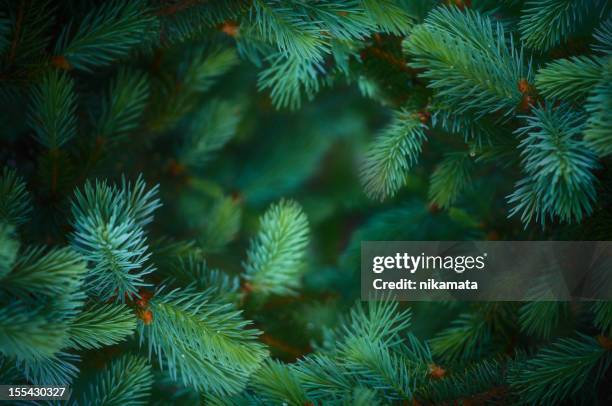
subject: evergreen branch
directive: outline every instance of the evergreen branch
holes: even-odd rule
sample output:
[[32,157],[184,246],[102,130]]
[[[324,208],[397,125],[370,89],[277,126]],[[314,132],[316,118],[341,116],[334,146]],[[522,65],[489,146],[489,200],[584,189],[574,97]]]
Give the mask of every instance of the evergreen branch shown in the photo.
[[17,361],[16,366],[20,369],[27,380],[34,385],[69,385],[77,375],[79,370],[74,364],[81,360],[79,356],[63,352],[60,352],[52,356],[35,360]]
[[449,361],[470,360],[480,357],[485,350],[485,346],[489,343],[491,333],[489,326],[479,313],[464,313],[457,319],[453,321],[450,327],[436,335],[430,342],[433,354]]
[[360,0],[361,5],[365,11],[368,17],[382,32],[400,35],[404,35],[408,33],[412,27],[414,20],[402,7],[398,1],[390,0]]
[[592,202],[595,198],[595,178],[592,172],[598,165],[594,154],[578,136],[582,132],[584,125],[584,118],[582,114],[573,111],[565,105],[554,107],[547,105],[533,110],[533,115],[526,117],[527,125],[516,132],[523,137],[520,145],[523,156],[523,168],[526,175],[525,179],[518,183],[515,192],[507,198],[514,206],[510,213],[511,216],[520,212],[522,221],[526,224],[534,217],[543,223],[547,217],[557,216],[564,222],[578,221],[592,212]]
[[260,72],[258,79],[258,89],[261,91],[266,89],[270,89],[270,95],[273,105],[277,108],[289,108],[295,110],[301,106],[301,97],[303,92],[310,101],[320,89],[320,85],[318,76],[323,70],[321,65],[292,55],[286,56],[280,53],[268,57],[271,66]]
[[584,56],[579,56],[568,59],[563,59],[554,61],[538,71],[535,80],[536,86],[544,96],[551,98],[555,98],[579,102],[583,100],[588,94],[602,79],[605,64],[607,58],[601,57],[597,58]]
[[15,225],[19,225],[25,222],[28,218],[32,209],[30,196],[26,189],[25,181],[18,175],[16,171],[4,166],[0,180],[0,223],[4,222]]
[[328,47],[321,36],[319,24],[308,19],[306,15],[302,14],[296,9],[289,5],[277,0],[258,0],[254,1],[249,13],[249,24],[255,27],[259,35],[264,41],[274,45],[286,56],[313,62],[321,62],[324,54],[328,52]]
[[97,120],[95,132],[97,136],[115,141],[125,136],[131,131],[138,127],[149,97],[149,82],[147,76],[143,73],[125,69],[121,69],[110,85],[108,91],[104,94],[102,107]]
[[237,276],[230,275],[220,270],[208,267],[205,260],[192,255],[190,255],[185,258],[180,258],[171,266],[168,272],[171,278],[184,286],[192,285],[201,290],[210,289],[215,290],[215,295],[219,298],[231,303],[237,298],[240,282]]
[[447,208],[452,205],[471,181],[471,174],[473,163],[468,154],[464,152],[448,153],[443,160],[431,175],[429,193],[429,200],[440,207]]
[[33,87],[31,91],[31,101],[28,113],[28,123],[35,133],[36,140],[48,149],[55,149],[59,148],[73,138],[76,134],[76,128],[77,124],[76,115],[77,102],[74,81],[64,72],[54,70],[48,72],[43,78],[41,82]]
[[597,0],[529,0],[525,4],[519,24],[519,29],[522,39],[528,47],[542,51],[546,51],[564,42],[573,34],[588,23],[589,18],[597,14],[605,2]]
[[181,7],[175,4],[159,9],[156,13],[160,18],[160,22],[161,26],[160,31],[163,35],[164,42],[171,43],[181,42],[198,37],[203,34],[208,30],[223,22],[236,20],[239,16],[248,6],[248,2],[241,0],[231,0],[223,2],[194,1],[186,2],[191,4]]
[[154,88],[160,90],[153,97],[150,115],[150,127],[157,131],[163,131],[173,126],[182,118],[196,107],[200,95],[210,89],[220,76],[226,73],[238,63],[237,52],[231,48],[221,48],[206,52],[201,46],[188,50],[185,56],[186,62],[180,65],[174,78],[157,84]]
[[187,134],[178,154],[178,159],[181,164],[193,169],[200,169],[236,134],[237,128],[241,118],[240,107],[233,103],[225,101],[214,100],[206,104],[196,115],[193,119],[187,131]]
[[412,400],[416,381],[411,375],[414,371],[408,371],[408,364],[401,355],[392,352],[380,342],[371,342],[365,338],[356,338],[347,345],[341,348],[340,358],[345,366],[362,384],[382,392],[387,398],[396,399]]
[[147,341],[150,355],[156,353],[161,368],[167,368],[173,378],[179,380],[186,385],[218,395],[231,394],[241,391],[246,385],[248,378],[260,365],[268,353],[264,346],[256,341],[259,331],[247,328],[250,322],[243,319],[240,311],[234,309],[232,304],[215,301],[215,290],[208,290],[201,293],[188,288],[187,290],[175,290],[165,293],[158,292],[148,304],[153,318],[151,322],[138,325],[142,342]]
[[[80,21],[71,21],[60,34],[55,50],[55,56],[64,58],[69,67],[89,71],[93,68],[106,66],[128,55],[131,50],[143,42],[145,38],[157,29],[157,18],[151,14],[144,1],[138,0],[110,0],[93,9]],[[71,36],[72,26],[77,26],[76,32]]]
[[144,266],[150,255],[147,251],[146,238],[143,227],[151,221],[153,211],[159,207],[159,201],[156,197],[157,187],[147,191],[144,181],[139,177],[133,187],[124,178],[120,189],[109,185],[105,182],[87,183],[82,191],[77,191],[72,204],[73,224],[75,230],[72,235],[72,247],[94,266],[89,275],[88,285],[96,294],[107,299],[114,297],[120,301],[137,295],[139,288],[145,285],[143,276],[153,271],[153,266]]
[[90,385],[84,397],[83,404],[100,406],[145,405],[152,389],[153,381],[153,376],[150,365],[143,358],[130,355],[125,355],[120,358],[113,361],[100,373],[96,376]]
[[321,403],[329,403],[337,401],[347,396],[357,384],[349,372],[344,366],[328,355],[316,353],[309,355],[302,359],[294,366],[301,385],[306,392],[308,398]]
[[274,360],[268,360],[262,366],[252,377],[251,386],[253,386],[262,397],[264,402],[271,404],[306,405],[309,400],[293,367]]
[[407,172],[417,161],[426,137],[424,131],[425,125],[421,123],[414,112],[403,110],[395,113],[391,123],[381,131],[370,147],[360,172],[360,176],[366,193],[370,198],[381,200],[394,196],[405,183]]
[[136,320],[132,310],[125,305],[117,304],[97,304],[85,309],[72,320],[70,324],[69,333],[70,347],[78,350],[87,349],[94,349],[118,343],[122,341],[134,331],[136,327]]
[[16,260],[20,245],[20,244],[16,237],[14,226],[9,224],[0,222],[0,280],[2,280],[11,270]]
[[486,403],[488,399],[484,395],[490,393],[493,397],[503,395],[507,390],[506,375],[507,363],[496,359],[482,361],[466,368],[440,380],[432,380],[423,388],[419,390],[418,397],[426,399],[424,401],[434,404],[452,404],[466,402]]
[[244,264],[245,270],[245,278],[253,291],[265,296],[270,294],[287,295],[293,294],[300,283],[300,276],[304,267],[304,260],[309,238],[309,231],[308,220],[301,208],[296,202],[283,200],[269,208],[260,220],[260,229],[256,238],[252,239],[247,255],[247,260]]
[[52,356],[63,348],[69,334],[65,322],[50,320],[46,317],[45,309],[38,306],[34,309],[32,304],[22,300],[15,300],[0,307],[0,353],[7,357],[16,357],[29,363],[34,360]]
[[3,288],[17,296],[26,296],[30,294],[44,295],[51,297],[60,295],[74,291],[79,287],[87,270],[86,265],[81,257],[69,248],[49,250],[46,254],[44,248],[29,248],[21,252],[11,271],[2,280]]
[[210,252],[219,252],[229,243],[234,240],[237,234],[240,229],[242,217],[242,208],[238,200],[232,197],[223,197],[216,200],[207,215],[207,220],[200,240],[205,251]]
[[10,22],[11,38],[4,60],[8,66],[15,65],[32,67],[41,64],[43,56],[51,38],[51,30],[55,23],[55,14],[56,7],[51,0],[44,0],[32,2],[19,2],[18,6],[14,7],[15,2],[8,1],[4,1],[3,9],[8,11],[8,18]]
[[525,303],[519,310],[519,322],[522,331],[529,335],[535,335],[540,338],[549,339],[553,330],[565,317],[569,312],[568,302],[538,302],[537,301]]
[[596,43],[593,47],[594,50],[609,56],[612,55],[612,17],[610,17],[604,21],[598,29],[596,29],[593,36],[596,41]]
[[524,81],[531,83],[531,72],[525,65],[522,52],[515,49],[512,39],[508,42],[502,25],[491,21],[489,17],[470,10],[463,12],[454,7],[449,8],[441,7],[430,12],[424,23],[415,27],[403,44],[405,52],[412,56],[411,66],[416,69],[426,69],[419,76],[429,80],[428,86],[436,91],[437,95],[451,106],[457,114],[473,112],[479,117],[488,113],[500,112],[506,115],[512,115],[524,97],[518,85]]
[[592,310],[594,314],[594,323],[597,328],[605,335],[612,336],[612,302],[605,302],[594,302],[592,306]]
[[609,79],[612,77],[612,74],[607,74],[604,78],[595,88],[589,96],[586,105],[586,110],[590,115],[587,121],[586,129],[584,131],[584,140],[602,157],[612,154],[612,120],[610,117],[610,112],[612,108],[612,86]]
[[[330,38],[344,40],[363,40],[376,28],[372,18],[368,14],[366,10],[360,2],[356,0],[336,3],[330,2],[301,2],[300,7],[303,7],[305,13],[311,15],[314,20],[320,23],[323,29],[329,33]],[[398,21],[398,27],[405,27],[407,23],[406,21]],[[389,17],[385,16],[388,21],[396,22],[395,16]],[[393,24],[391,23],[386,26],[390,29],[394,28]],[[393,8],[395,7],[392,3],[389,7]],[[373,12],[377,11],[375,4]],[[380,6],[385,7],[386,3]],[[401,14],[397,19],[401,19]]]
[[592,387],[592,384],[598,382],[612,362],[612,358],[605,348],[599,345],[595,339],[581,334],[574,338],[563,338],[544,348],[537,353],[535,357],[518,364],[509,373],[508,380],[512,388],[517,391],[524,402],[536,404],[557,404],[562,401],[570,399],[585,390],[585,386]]

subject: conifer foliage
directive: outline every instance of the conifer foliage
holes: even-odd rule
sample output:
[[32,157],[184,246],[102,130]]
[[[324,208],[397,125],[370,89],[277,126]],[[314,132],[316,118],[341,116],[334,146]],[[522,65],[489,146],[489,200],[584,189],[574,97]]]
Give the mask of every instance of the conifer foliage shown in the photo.
[[8,0],[0,2],[0,265],[0,384],[72,385],[71,404],[116,405],[173,404],[253,405],[502,404],[604,404],[611,401],[612,309],[610,303],[449,303],[407,304],[379,299],[355,304],[359,282],[359,253],[361,240],[564,239],[612,239],[612,9],[606,0],[453,0],[216,0],[94,0],[88,1]]

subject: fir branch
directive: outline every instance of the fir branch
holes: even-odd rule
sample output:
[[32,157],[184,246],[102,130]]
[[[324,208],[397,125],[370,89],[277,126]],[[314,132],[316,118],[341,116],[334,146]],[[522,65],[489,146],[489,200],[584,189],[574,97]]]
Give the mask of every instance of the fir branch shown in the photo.
[[315,353],[307,356],[296,363],[295,370],[298,376],[300,384],[306,392],[308,398],[321,403],[338,401],[347,396],[358,383],[344,367],[345,366],[326,354]]
[[31,91],[31,101],[28,113],[28,123],[35,133],[37,141],[49,149],[57,149],[72,139],[76,134],[76,128],[77,124],[76,115],[77,101],[74,81],[64,72],[54,70],[48,72],[43,78],[41,82],[33,87]]
[[408,364],[401,355],[390,351],[384,344],[376,341],[372,342],[364,338],[356,338],[341,348],[340,356],[344,365],[362,384],[382,392],[387,398],[411,400],[416,387],[412,374],[416,371],[409,371]]
[[612,86],[610,80],[612,74],[607,74],[604,78],[592,91],[587,100],[586,109],[589,114],[586,127],[584,131],[584,140],[602,157],[612,154],[612,120],[610,116],[610,111],[612,111]]
[[95,304],[81,311],[70,324],[69,335],[70,347],[78,350],[87,349],[94,349],[118,343],[122,341],[134,331],[136,327],[136,320],[132,310],[125,305],[117,304]]
[[546,51],[564,42],[577,31],[585,26],[590,18],[597,14],[605,2],[598,0],[529,0],[525,4],[519,24],[519,29],[523,40],[528,47],[542,51]]
[[208,252],[219,252],[229,243],[234,240],[237,234],[240,229],[242,217],[242,208],[239,201],[232,197],[224,197],[216,200],[207,215],[207,220],[202,235],[199,239],[201,242],[204,250]]
[[47,252],[42,248],[27,248],[21,252],[11,271],[2,280],[3,288],[17,296],[32,294],[43,295],[51,297],[74,291],[79,287],[87,270],[83,259],[76,253],[68,248],[54,249]]
[[20,245],[18,239],[16,238],[14,226],[9,224],[0,222],[0,280],[2,280],[11,270],[16,260]]
[[138,127],[149,97],[149,83],[148,78],[145,73],[126,69],[121,69],[111,83],[108,90],[103,96],[103,103],[95,127],[95,135],[99,137],[116,141],[124,137],[131,131]]
[[593,45],[593,50],[604,54],[609,56],[612,55],[612,17],[608,17],[601,25],[598,29],[596,29],[593,36],[596,41],[596,45]]
[[592,303],[592,310],[594,314],[594,323],[597,328],[604,334],[608,336],[612,336],[612,302],[607,302],[600,301]]
[[166,79],[153,88],[160,89],[153,97],[150,115],[149,127],[156,131],[164,131],[176,124],[181,118],[192,111],[197,105],[199,96],[210,89],[220,76],[226,73],[238,63],[237,52],[231,48],[220,48],[207,51],[201,47],[189,49],[185,56],[185,61],[178,68],[173,79]]
[[80,361],[80,357],[76,355],[64,352],[60,352],[50,357],[35,360],[21,361],[16,361],[17,368],[21,369],[27,381],[34,385],[66,385],[70,384],[80,371],[75,364]]
[[253,386],[262,397],[265,403],[272,404],[305,405],[309,400],[293,367],[274,360],[269,360],[252,376],[251,386]]
[[237,128],[241,118],[241,109],[239,105],[227,101],[213,100],[202,107],[197,113],[193,119],[187,131],[185,139],[180,148],[178,155],[178,161],[189,168],[196,169],[201,169],[212,157],[217,152],[236,134]]
[[150,255],[147,251],[146,238],[143,227],[151,221],[153,211],[161,205],[156,197],[157,186],[148,191],[144,182],[140,176],[133,186],[124,179],[120,188],[110,186],[105,182],[87,183],[82,191],[77,191],[72,204],[73,224],[75,230],[72,235],[72,246],[88,260],[93,266],[88,278],[88,287],[103,298],[109,299],[113,297],[123,302],[127,297],[136,296],[139,288],[146,285],[143,280],[143,276],[153,271],[154,267],[145,265]]
[[424,131],[425,125],[420,122],[416,113],[407,110],[403,110],[395,113],[391,123],[384,129],[380,133],[374,141],[367,154],[360,172],[360,176],[366,193],[370,198],[381,200],[394,196],[405,183],[408,170],[416,163],[426,137]]
[[[63,64],[80,70],[89,71],[93,68],[101,67],[109,65],[118,59],[125,57],[134,48],[144,42],[145,38],[157,29],[157,18],[150,13],[145,1],[137,0],[110,0],[93,9],[83,18],[78,21],[74,20],[66,26],[60,35],[55,48],[55,55],[66,59]],[[77,26],[76,32],[71,36],[72,26]]]
[[305,94],[310,101],[320,89],[320,85],[318,76],[323,73],[323,69],[321,65],[302,58],[291,55],[287,56],[281,53],[276,53],[267,58],[271,66],[260,72],[258,79],[258,88],[260,91],[270,89],[270,95],[273,105],[277,108],[288,108],[294,110],[301,106],[301,102],[302,94]]
[[575,338],[563,338],[544,348],[537,353],[535,357],[518,364],[509,373],[508,380],[512,388],[519,393],[522,401],[535,404],[557,404],[564,400],[568,400],[585,390],[585,386],[593,388],[592,384],[598,382],[612,362],[612,358],[608,352],[598,344],[596,339],[580,334]]
[[302,14],[290,5],[277,0],[258,0],[254,1],[249,13],[249,24],[255,27],[263,40],[278,47],[286,55],[298,59],[307,60],[313,62],[321,62],[323,55],[328,52],[327,46],[321,37],[319,24],[309,21],[306,15]]
[[9,11],[7,16],[10,21],[11,39],[5,54],[4,59],[7,66],[16,65],[20,66],[33,67],[38,66],[42,64],[46,49],[51,38],[51,30],[55,23],[55,14],[56,7],[51,0],[47,0],[27,2],[23,1],[17,5],[11,0],[4,0],[2,9]]
[[502,25],[491,21],[489,17],[470,10],[463,12],[454,7],[440,7],[429,13],[424,23],[415,27],[403,44],[405,52],[412,56],[411,67],[426,70],[418,76],[429,80],[428,86],[458,114],[471,112],[480,117],[488,113],[499,112],[510,116],[518,107],[523,97],[519,87],[521,80],[531,84],[531,72],[525,65],[522,51],[516,51],[512,39],[508,41]]
[[412,27],[412,23],[414,22],[414,18],[405,11],[402,7],[401,2],[393,0],[360,0],[361,5],[365,11],[368,17],[382,32],[400,35],[404,35],[408,33]]
[[536,335],[537,337],[546,339],[550,338],[553,330],[569,313],[569,307],[567,302],[540,302],[532,301],[524,304],[519,310],[519,322],[522,331],[529,335]]
[[308,221],[300,206],[296,202],[283,200],[269,208],[260,220],[260,229],[257,237],[251,240],[250,247],[247,254],[248,258],[244,264],[245,270],[245,278],[248,282],[251,290],[264,296],[271,294],[286,295],[294,294],[300,283],[300,278],[304,265],[304,259],[309,238],[309,230]]
[[430,342],[433,354],[449,361],[472,360],[482,355],[486,349],[485,348],[489,343],[491,334],[490,327],[480,313],[477,312],[473,313],[465,313],[461,315],[457,319],[453,321],[450,327],[437,334]]
[[129,405],[138,406],[147,404],[147,400],[152,389],[153,381],[153,376],[150,365],[142,358],[130,355],[125,355],[113,361],[100,373],[95,377],[93,382],[89,386],[83,400],[83,404],[92,405],[116,406]]
[[536,85],[541,93],[547,97],[578,102],[582,101],[589,93],[602,79],[604,68],[607,58],[603,57],[596,58],[585,56],[579,56],[568,59],[556,60],[539,70],[535,78]]
[[584,125],[584,116],[564,105],[553,107],[548,105],[534,109],[532,116],[526,117],[527,125],[516,132],[523,137],[520,146],[523,151],[523,167],[526,177],[518,183],[515,192],[508,197],[508,201],[514,206],[509,215],[521,214],[521,219],[526,225],[533,218],[543,223],[548,217],[557,216],[563,221],[568,222],[578,221],[592,212],[592,203],[595,198],[595,178],[592,172],[598,165],[594,154],[578,136],[582,132]]
[[448,153],[443,160],[430,176],[429,200],[440,207],[447,208],[452,205],[471,181],[471,174],[473,163],[469,155],[464,152]]
[[161,367],[169,370],[171,376],[186,385],[218,395],[231,394],[241,391],[246,385],[248,378],[260,365],[268,353],[264,346],[256,341],[259,331],[247,328],[251,322],[242,319],[240,311],[234,309],[233,305],[215,300],[215,289],[202,292],[187,289],[165,292],[158,291],[148,304],[153,318],[148,324],[140,323],[139,328],[142,343],[146,340],[150,355],[156,354]]
[[38,306],[34,309],[32,304],[22,300],[15,300],[0,307],[0,353],[7,357],[15,357],[28,363],[34,360],[52,356],[63,348],[67,339],[67,325],[61,321],[49,320],[45,314],[45,309]]
[[194,255],[190,255],[184,258],[181,258],[169,267],[168,274],[171,279],[176,281],[183,286],[193,286],[199,290],[214,289],[217,297],[228,302],[232,302],[237,299],[240,282],[237,276],[230,275],[218,269],[210,268],[203,258],[199,258]]
[[23,178],[18,175],[16,171],[4,166],[0,180],[0,223],[4,222],[16,226],[25,223],[29,217],[32,210],[31,198],[27,190]]

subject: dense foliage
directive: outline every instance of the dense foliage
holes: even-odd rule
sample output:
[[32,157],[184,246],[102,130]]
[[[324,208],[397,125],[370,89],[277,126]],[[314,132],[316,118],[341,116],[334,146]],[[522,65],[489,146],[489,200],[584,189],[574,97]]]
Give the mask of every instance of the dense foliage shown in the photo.
[[609,240],[612,236],[612,14],[607,0],[315,0],[127,0],[89,1],[7,0],[0,3],[0,165],[0,383],[72,384],[72,404],[136,405],[141,404],[411,404],[562,403],[604,404],[612,400],[612,304],[607,302],[449,303],[358,302],[361,240]]

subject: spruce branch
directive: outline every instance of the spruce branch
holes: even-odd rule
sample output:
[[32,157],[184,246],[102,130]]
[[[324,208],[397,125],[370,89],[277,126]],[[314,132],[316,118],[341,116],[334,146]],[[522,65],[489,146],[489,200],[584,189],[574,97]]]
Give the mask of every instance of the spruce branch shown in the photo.
[[528,47],[541,51],[546,51],[559,45],[567,40],[574,33],[588,24],[590,19],[597,15],[606,1],[594,0],[530,0],[525,3],[519,23],[519,28],[522,39]]
[[16,260],[20,245],[20,241],[16,238],[14,226],[6,223],[0,222],[0,280],[2,280],[11,270]]
[[399,35],[406,35],[410,30],[415,19],[402,8],[401,2],[392,0],[361,0],[360,2],[368,18],[383,32]]
[[453,204],[459,196],[462,191],[468,186],[471,181],[471,174],[473,166],[473,162],[468,153],[462,152],[448,153],[443,160],[431,175],[429,193],[429,200],[441,207],[446,208]]
[[26,188],[25,182],[17,173],[14,169],[4,167],[0,179],[0,223],[11,224],[17,226],[27,221],[32,210],[31,202],[31,198]]
[[74,80],[65,73],[56,70],[52,70],[45,74],[40,83],[34,86],[31,91],[31,100],[28,112],[28,123],[35,133],[36,140],[45,147],[53,150],[61,147],[75,136],[77,123],[76,116],[77,100]]
[[302,405],[307,404],[309,400],[294,368],[290,365],[284,364],[275,360],[268,360],[262,366],[253,376],[251,384],[261,396],[266,403],[273,404],[279,404]]
[[519,393],[522,401],[537,404],[557,404],[563,400],[570,399],[584,390],[585,386],[593,389],[593,383],[599,382],[603,374],[612,362],[612,357],[594,338],[579,334],[575,337],[559,339],[549,346],[543,348],[534,357],[516,365],[509,373],[508,380],[512,388]]
[[523,138],[520,145],[523,157],[522,165],[526,177],[517,184],[515,192],[508,197],[508,201],[514,206],[510,213],[511,216],[520,213],[522,221],[526,224],[530,222],[532,218],[543,223],[549,217],[557,216],[563,221],[568,222],[579,221],[592,212],[592,203],[595,198],[595,178],[592,172],[598,166],[595,155],[579,136],[584,127],[584,117],[581,113],[573,111],[566,104],[555,107],[548,105],[533,109],[533,115],[526,117],[527,124],[516,132]]
[[39,359],[23,361],[18,360],[16,363],[17,368],[21,370],[27,381],[34,385],[69,385],[78,374],[79,370],[76,365],[80,360],[79,356],[65,352],[58,352],[55,355]]
[[593,49],[598,52],[609,56],[612,55],[612,17],[608,17],[607,19],[603,21],[600,27],[596,29],[593,35],[596,42],[595,46],[593,44]]
[[180,148],[178,155],[178,159],[180,163],[191,169],[201,169],[207,162],[211,160],[213,155],[221,149],[236,133],[241,116],[241,109],[239,105],[228,101],[213,100],[202,107],[195,115],[187,131],[185,139]]
[[[94,68],[107,66],[115,61],[128,55],[130,51],[143,42],[146,37],[156,31],[158,22],[156,17],[152,15],[144,0],[110,0],[93,9],[80,21],[72,20],[61,32],[55,48],[56,61],[61,57],[60,66],[89,71]],[[72,34],[73,27],[77,27],[76,31]]]
[[153,376],[150,365],[143,358],[131,355],[125,355],[120,358],[114,360],[100,373],[95,377],[93,382],[89,386],[84,396],[83,403],[88,405],[111,406],[134,405],[134,406],[145,405],[152,389],[153,381]]
[[126,69],[121,69],[113,79],[108,89],[103,96],[103,102],[100,113],[95,125],[96,127],[95,132],[96,136],[113,141],[119,140],[127,135],[131,131],[138,127],[141,118],[145,109],[149,96],[149,84],[148,77],[142,72]]
[[181,290],[177,289],[168,292],[158,291],[148,303],[153,319],[138,325],[142,345],[145,341],[151,357],[154,353],[161,367],[168,370],[171,376],[187,385],[199,390],[204,390],[212,394],[223,395],[235,393],[244,389],[251,374],[257,369],[268,354],[264,346],[256,341],[259,331],[248,328],[250,322],[242,318],[240,311],[236,310],[232,304],[222,302],[216,299],[216,290],[198,291],[191,289]]
[[535,78],[536,86],[543,95],[550,98],[555,98],[577,102],[583,101],[589,93],[602,79],[605,65],[607,58],[601,57],[576,56],[572,58],[557,60],[547,65],[543,68],[539,70]]
[[283,295],[292,295],[300,283],[300,277],[304,267],[304,259],[309,239],[309,230],[308,221],[300,206],[296,202],[283,200],[269,208],[260,220],[260,229],[257,235],[251,242],[244,265],[245,271],[244,277],[253,291],[264,296],[272,294]]
[[594,323],[597,328],[604,334],[608,336],[612,336],[612,302],[594,302],[592,305],[592,310],[594,314]]
[[69,335],[70,347],[78,350],[85,349],[94,349],[115,344],[120,342],[133,333],[136,327],[136,320],[132,310],[125,305],[119,304],[96,304],[87,307],[71,321],[69,329]]
[[530,69],[526,66],[522,51],[515,49],[512,37],[508,38],[501,23],[491,21],[490,17],[471,10],[461,11],[455,7],[440,7],[429,13],[423,24],[414,27],[409,36],[403,43],[404,50],[413,58],[409,65],[416,69],[425,69],[419,76],[429,81],[428,87],[432,88],[440,98],[453,108],[456,114],[471,112],[480,117],[488,113],[499,112],[507,116],[512,114],[518,107],[523,97],[519,84],[523,81],[532,82]]
[[549,339],[554,328],[558,326],[561,321],[569,314],[569,307],[567,302],[538,302],[537,301],[525,303],[519,310],[519,322],[522,331],[529,335],[534,335],[540,338]]
[[477,313],[465,313],[461,315],[457,319],[453,321],[450,327],[437,334],[430,342],[433,354],[449,361],[468,360],[472,360],[482,355],[489,342],[491,334],[490,327],[481,314]]
[[150,255],[147,251],[146,238],[143,228],[152,220],[152,214],[160,205],[156,196],[157,186],[147,191],[145,182],[139,177],[134,185],[123,179],[121,187],[109,186],[106,182],[86,183],[82,191],[77,191],[72,204],[73,224],[75,230],[72,235],[72,246],[93,266],[88,277],[88,287],[100,297],[108,299],[114,297],[119,301],[124,301],[128,297],[137,296],[139,288],[146,285],[142,277],[154,270],[152,265],[145,265]]
[[426,137],[424,131],[426,127],[418,118],[417,113],[407,110],[403,110],[395,113],[390,124],[381,131],[368,150],[364,163],[360,171],[360,175],[366,194],[371,198],[381,200],[394,196],[405,183],[408,170],[416,163]]
[[589,115],[584,133],[584,141],[591,147],[602,157],[612,154],[612,120],[610,116],[610,112],[612,108],[612,86],[609,79],[612,78],[612,74],[607,74],[597,86],[593,90],[587,99],[586,108]]

